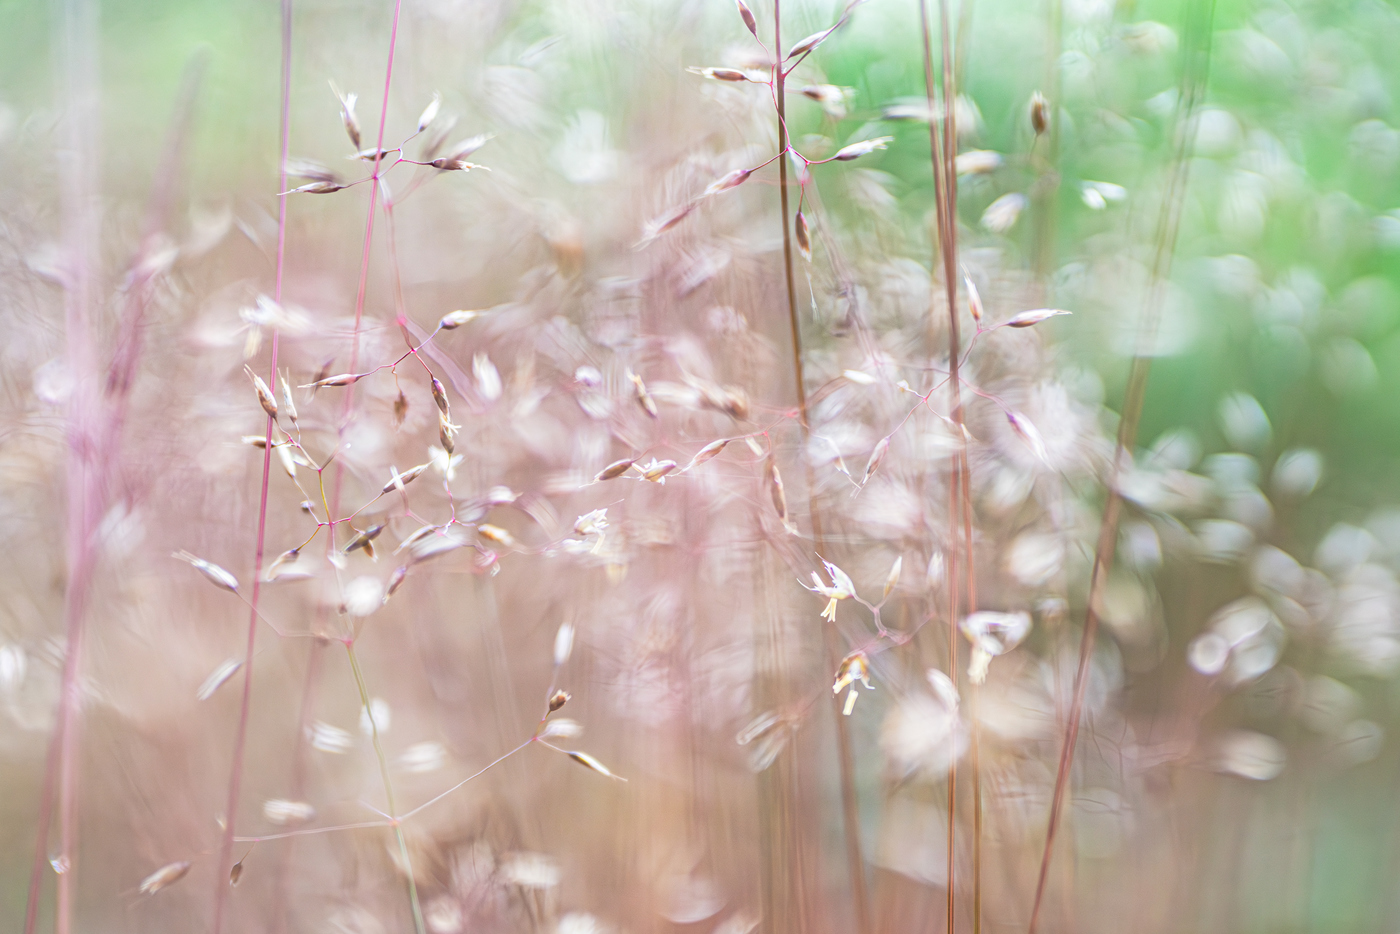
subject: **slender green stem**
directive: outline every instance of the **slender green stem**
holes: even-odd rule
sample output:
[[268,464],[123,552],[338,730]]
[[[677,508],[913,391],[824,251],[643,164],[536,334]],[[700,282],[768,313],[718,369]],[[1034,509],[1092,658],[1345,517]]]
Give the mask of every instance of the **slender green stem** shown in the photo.
[[397,815],[387,757],[384,753],[366,684],[352,641],[346,641],[345,646],[364,710],[370,724],[372,742],[380,770],[386,797],[387,811],[394,830],[407,883],[416,934],[425,934],[425,927],[411,861],[401,823]]

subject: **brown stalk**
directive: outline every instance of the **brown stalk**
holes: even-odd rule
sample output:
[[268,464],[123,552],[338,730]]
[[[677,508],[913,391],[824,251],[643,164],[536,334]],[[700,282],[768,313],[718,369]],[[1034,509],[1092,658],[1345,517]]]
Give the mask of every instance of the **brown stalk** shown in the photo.
[[[826,545],[819,513],[815,504],[815,478],[807,452],[810,428],[793,264],[790,204],[788,185],[788,152],[791,144],[786,121],[785,92],[786,72],[782,61],[781,18],[781,0],[774,0],[774,72],[776,105],[778,114],[780,197],[783,226],[783,259],[791,339],[793,370],[800,413],[800,428],[814,542],[819,553],[826,554]],[[854,763],[848,724],[839,707],[839,696],[832,701],[836,732],[846,853],[858,934],[870,934],[868,896],[860,837],[858,805],[854,776]],[[835,642],[834,626],[823,625],[824,650],[829,667],[834,671],[842,654]]]
[[1195,113],[1204,94],[1209,68],[1214,0],[1196,0],[1188,14],[1181,92],[1176,121],[1177,143],[1156,233],[1154,259],[1137,352],[1132,362],[1107,490],[1107,498],[1094,558],[1074,688],[1057,770],[1045,842],[1027,934],[1034,934],[1042,903],[1081,716],[1098,622],[1097,608],[1105,580],[1111,570],[1122,503],[1118,480],[1124,463],[1135,445],[1150,369],[1151,353],[1175,247],[1195,133]]
[[[934,178],[938,244],[936,260],[942,258],[949,318],[950,391],[953,423],[961,430],[965,421],[961,395],[960,356],[960,330],[957,310],[956,133],[956,89],[947,0],[939,0],[943,94],[943,114],[935,121],[937,103],[930,23],[926,0],[920,0],[919,6],[924,57],[925,85],[929,114],[930,153]],[[965,433],[949,478],[949,507],[950,539],[955,543],[948,556],[948,675],[956,687],[958,680],[958,636],[959,596],[957,548],[960,512],[965,557],[962,570],[970,607],[975,600],[975,582],[969,464]],[[948,773],[948,806],[946,930],[953,931],[955,920],[955,829],[957,772],[956,761],[950,761]],[[975,895],[980,895],[980,873],[975,873]],[[980,841],[975,842],[975,855],[980,862]],[[980,903],[975,912],[975,922],[980,923]],[[980,788],[973,803],[980,808]]]

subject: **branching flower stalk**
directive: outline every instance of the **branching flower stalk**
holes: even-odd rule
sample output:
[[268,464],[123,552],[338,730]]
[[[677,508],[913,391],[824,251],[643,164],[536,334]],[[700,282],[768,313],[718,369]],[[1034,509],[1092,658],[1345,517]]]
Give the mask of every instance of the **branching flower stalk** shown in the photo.
[[1112,565],[1123,498],[1118,485],[1121,473],[1134,447],[1146,391],[1152,353],[1176,243],[1196,129],[1196,114],[1205,93],[1209,71],[1214,0],[1197,0],[1188,8],[1181,92],[1175,123],[1176,146],[1155,237],[1154,255],[1148,293],[1139,330],[1137,350],[1132,361],[1107,488],[1107,499],[1102,517],[1091,576],[1072,699],[1066,722],[1037,884],[1027,934],[1034,934],[1042,904],[1065,792],[1073,759],[1099,620],[1098,609],[1104,584]]
[[[374,225],[381,185],[381,169],[385,153],[383,148],[402,0],[395,0],[379,124],[373,166],[370,200],[366,222],[356,299],[349,372],[358,371],[359,339],[362,326]],[[352,637],[346,640],[347,651],[366,712],[372,726],[374,746],[379,763],[391,820],[397,820],[391,780],[370,705],[370,700],[355,653]],[[412,866],[401,827],[396,822],[394,827],[406,877],[411,910],[416,934],[425,934],[425,927]],[[335,548],[335,517],[338,513],[343,481],[343,462],[337,461],[328,516],[330,523],[327,548]],[[347,388],[342,418],[342,431],[352,418],[355,396],[353,384]]]

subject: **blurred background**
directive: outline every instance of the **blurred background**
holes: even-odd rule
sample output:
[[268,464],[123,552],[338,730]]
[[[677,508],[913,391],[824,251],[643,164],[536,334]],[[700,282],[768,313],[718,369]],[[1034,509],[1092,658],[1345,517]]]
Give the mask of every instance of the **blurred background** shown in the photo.
[[[783,4],[781,49],[820,36],[811,54],[786,57],[786,159],[770,80],[775,9],[723,0],[298,0],[0,3],[0,763],[0,927],[10,931],[688,932],[947,930],[1021,930],[1031,925],[1066,726],[1082,713],[1036,922],[1037,931],[1393,931],[1400,923],[1400,586],[1400,113],[1400,10],[1391,2],[1004,0]],[[1100,538],[1112,545],[1081,707],[1073,692]],[[953,250],[966,432],[951,400],[947,254]],[[929,97],[956,117],[946,166],[930,158]],[[956,238],[940,234],[935,170],[956,176]],[[283,48],[290,54],[286,188],[279,188]],[[920,16],[928,15],[937,93],[927,92]],[[1140,413],[1129,390],[1134,358],[1151,368]],[[943,107],[942,15],[955,101]],[[271,384],[273,429],[250,373]],[[1122,420],[1137,430],[1115,462]]]

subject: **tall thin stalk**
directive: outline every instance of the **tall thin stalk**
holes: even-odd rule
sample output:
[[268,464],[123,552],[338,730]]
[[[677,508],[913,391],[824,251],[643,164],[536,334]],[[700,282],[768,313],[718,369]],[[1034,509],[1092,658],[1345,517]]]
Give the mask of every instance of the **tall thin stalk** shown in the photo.
[[[186,68],[148,201],[142,238],[128,265],[130,278],[117,327],[114,354],[107,368],[104,396],[87,400],[87,404],[101,405],[100,414],[92,417],[85,447],[91,446],[90,462],[110,471],[118,461],[120,444],[141,349],[145,316],[159,272],[150,270],[146,262],[159,245],[173,206],[194,107],[208,56],[201,50],[192,57]],[[26,910],[25,934],[31,934],[35,928],[47,856],[48,835],[69,720],[76,718],[77,708],[63,708],[67,689],[60,699],[61,710],[47,756]],[[95,542],[90,531],[84,535],[82,548],[87,554],[73,566],[70,612],[86,601],[95,559]],[[83,508],[94,517],[103,515],[110,485],[108,477],[99,471],[91,473],[91,501]],[[80,672],[79,658],[65,658],[65,678],[76,678]],[[97,353],[93,352],[90,390],[97,388]],[[76,644],[81,648],[81,633]]]
[[[350,372],[358,369],[359,340],[366,297],[370,256],[382,177],[383,147],[402,4],[402,0],[395,0],[372,177],[370,202],[366,221],[356,298],[350,362]],[[370,699],[354,648],[353,634],[345,643],[365,711],[371,723],[373,742],[385,790],[389,817],[393,825],[406,877],[415,933],[422,934],[426,931],[412,866],[401,825],[397,816],[391,778],[370,705]],[[334,527],[338,513],[343,481],[343,461],[338,461],[335,471],[331,504],[328,519],[331,524],[328,547],[335,547]],[[347,388],[341,427],[348,425],[353,413],[355,394],[353,386]]]
[[[782,58],[781,19],[781,0],[774,0],[774,75],[780,151],[779,166],[780,196],[783,230],[783,260],[791,337],[792,363],[800,414],[800,430],[803,443],[802,458],[806,471],[810,519],[817,551],[825,555],[826,545],[820,515],[815,505],[815,478],[807,452],[810,427],[792,253],[791,215],[788,185],[788,152],[791,143],[786,120],[785,84],[787,75]],[[860,836],[858,799],[855,786],[853,754],[848,724],[840,709],[839,698],[832,698],[837,742],[846,853],[858,934],[870,934],[868,897]],[[829,665],[834,671],[842,654],[835,642],[834,625],[823,625],[823,648]]]
[[[270,414],[265,421],[264,450],[254,555],[252,588],[249,601],[250,611],[247,629],[239,719],[235,735],[223,829],[216,866],[213,934],[221,932],[229,888],[228,882],[241,788],[248,722],[250,718],[252,683],[266,536],[266,524],[275,419]],[[287,165],[289,152],[292,15],[292,0],[282,0],[280,135],[278,192],[287,191]],[[284,273],[288,198],[279,196],[278,229],[274,282],[274,301],[281,304]],[[277,386],[280,333],[274,326],[272,333],[268,386]]]
[[1204,95],[1209,69],[1214,0],[1196,0],[1188,11],[1180,101],[1175,122],[1176,146],[1155,237],[1155,249],[1148,295],[1139,332],[1137,350],[1131,366],[1107,489],[1107,498],[1095,552],[1072,700],[1067,718],[1036,889],[1027,934],[1034,934],[1042,904],[1054,843],[1075,748],[1098,624],[1098,604],[1113,561],[1122,502],[1118,478],[1135,445],[1149,375],[1152,351],[1177,238],[1196,127],[1195,114]]
[[[98,175],[96,163],[100,117],[98,109],[97,23],[98,12],[95,0],[64,0],[60,31],[63,95],[66,108],[65,147],[59,158],[68,280],[64,306],[68,364],[75,383],[68,410],[67,523],[67,582],[65,590],[65,629],[67,639],[56,736],[60,849],[55,866],[59,869],[55,931],[64,934],[71,929],[76,882],[78,833],[79,736],[81,721],[82,690],[79,679],[82,666],[85,615],[95,557],[94,535],[101,512],[101,479],[94,449],[99,430],[96,353],[92,333],[100,277]],[[29,914],[34,912],[38,899],[33,899]]]
[[[959,568],[970,608],[976,600],[969,465],[961,393],[960,358],[961,354],[960,325],[957,310],[957,180],[955,168],[956,146],[956,84],[947,0],[939,0],[942,72],[942,107],[938,101],[933,60],[933,44],[926,0],[919,1],[926,95],[929,116],[930,155],[934,179],[936,226],[938,243],[934,263],[942,260],[949,326],[948,342],[951,417],[962,438],[949,478],[949,535],[952,546],[948,555],[948,675],[956,688],[958,677]],[[946,925],[949,932],[954,930],[956,874],[955,870],[957,763],[951,757],[948,768]],[[960,537],[965,555],[960,563],[957,554]],[[980,926],[980,904],[974,916]],[[980,808],[980,792],[973,804]],[[980,885],[975,885],[975,895],[980,896]],[[976,845],[976,856],[980,858],[980,845]]]

